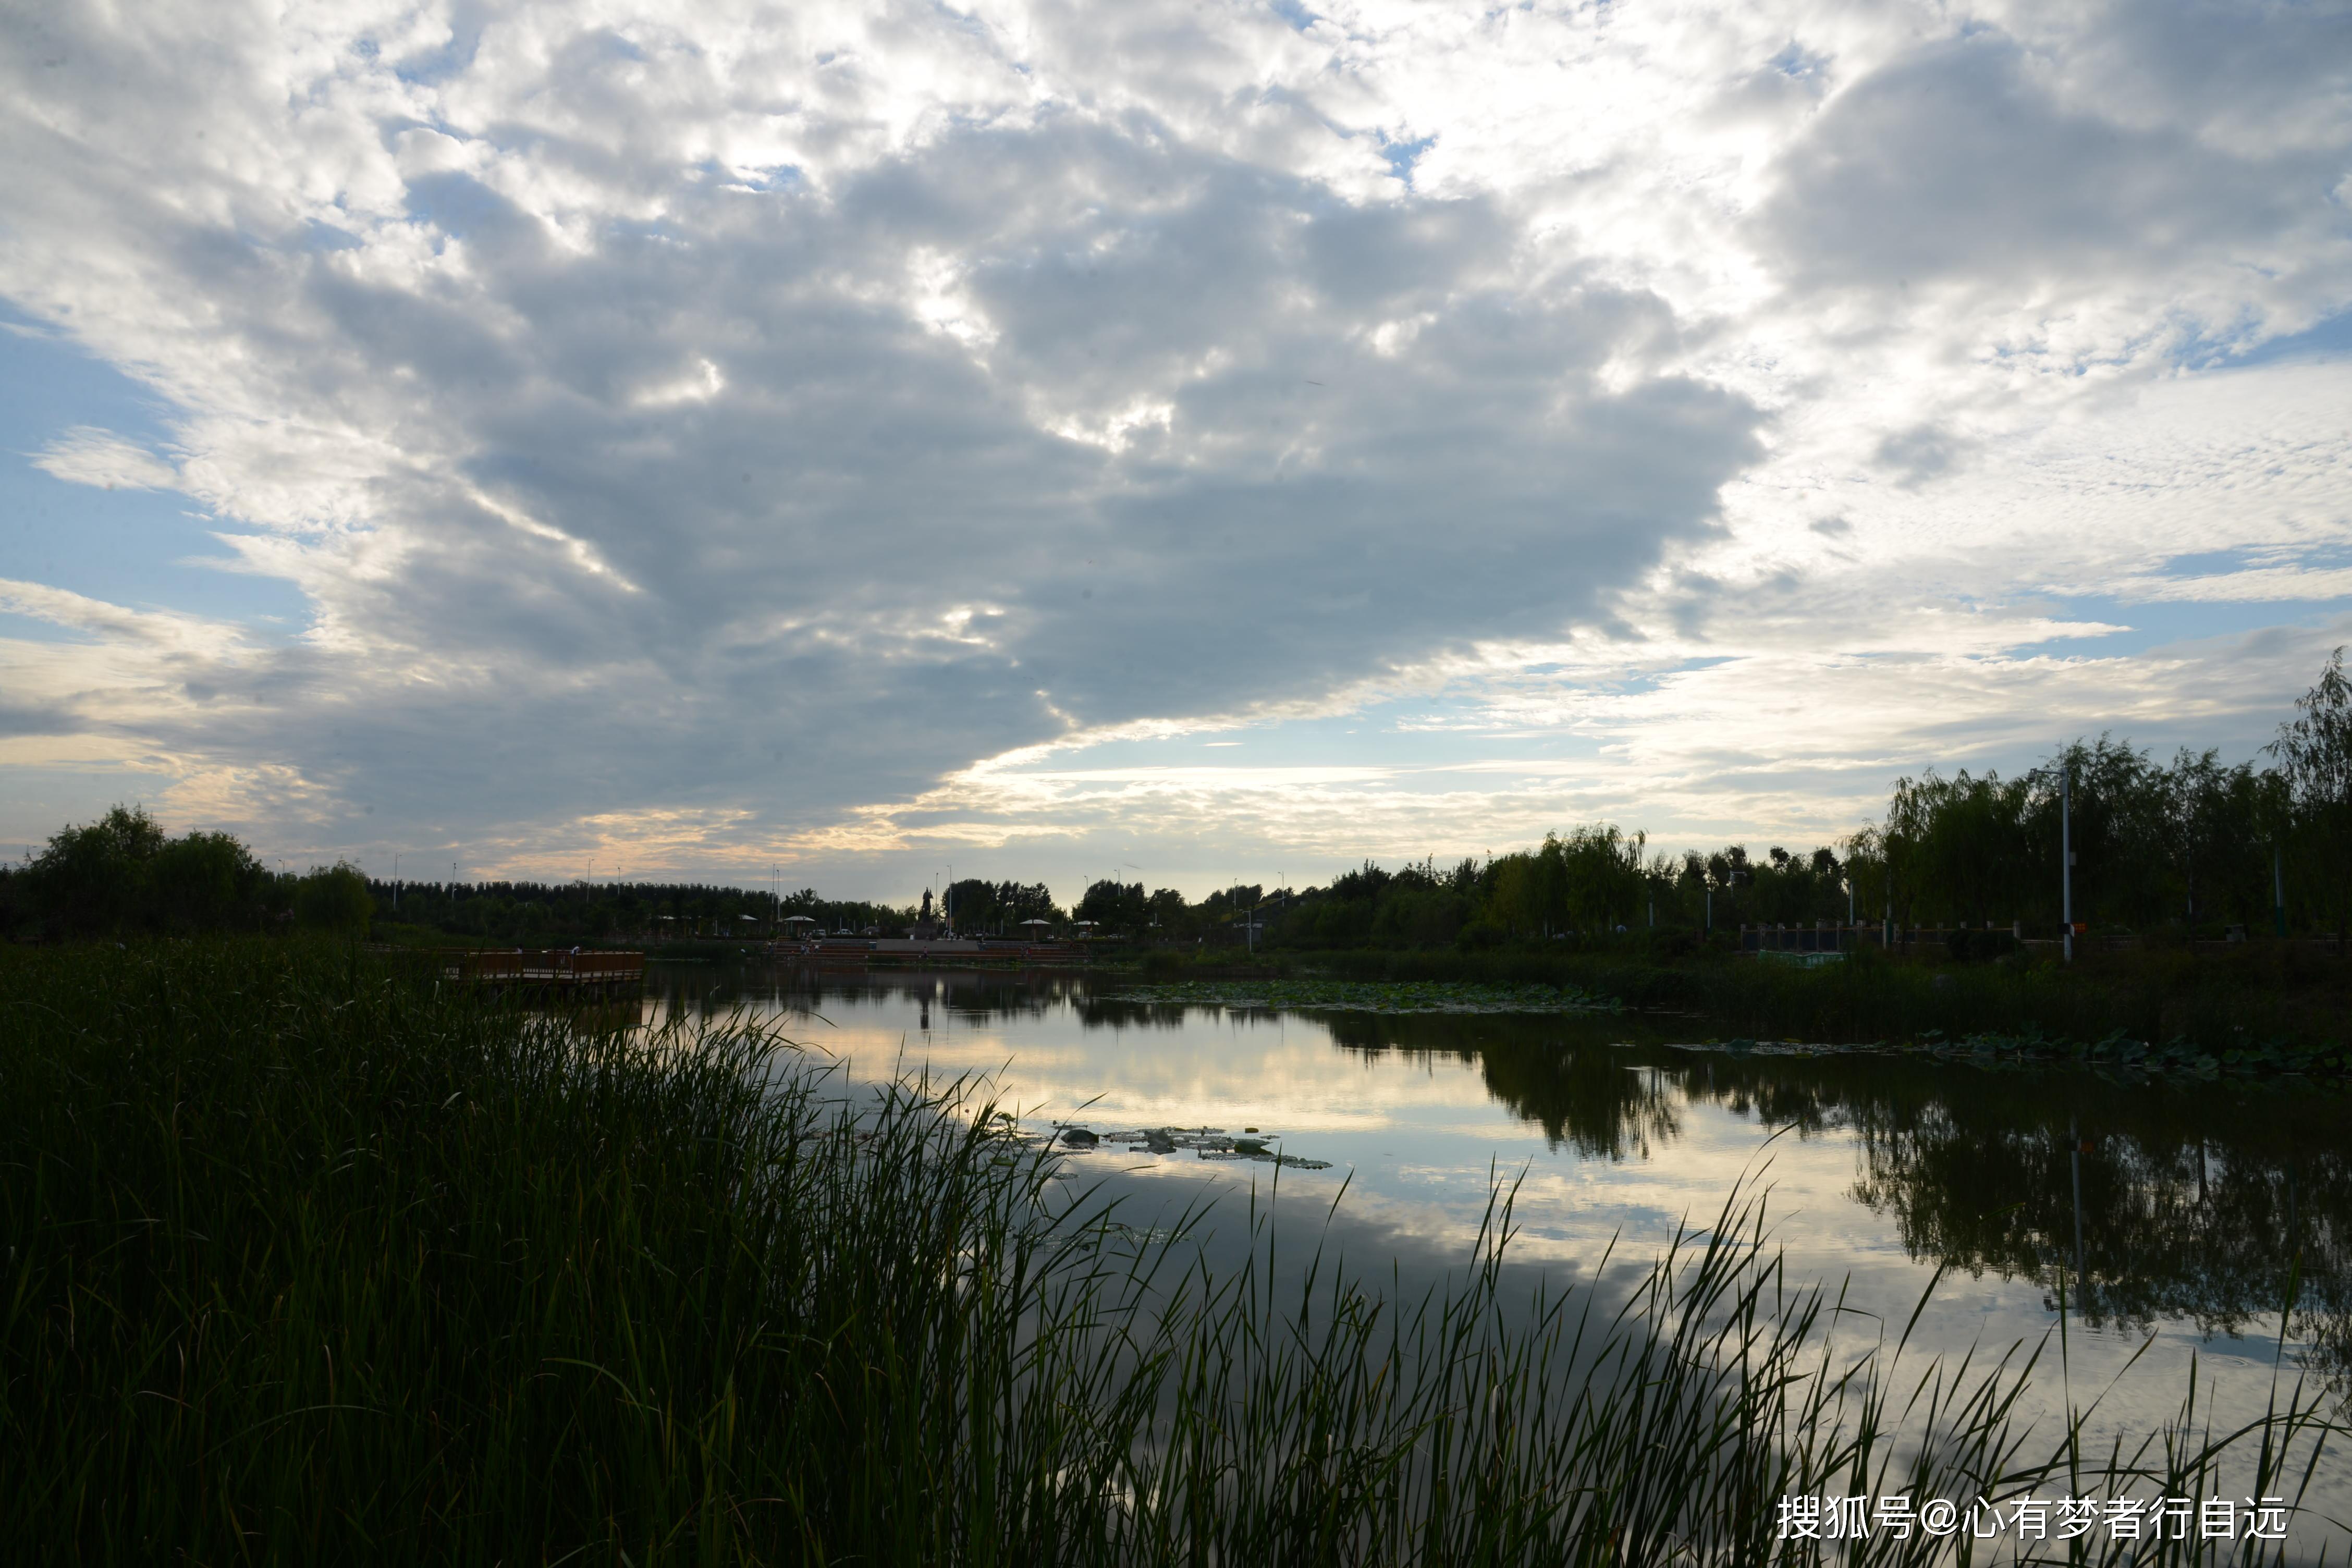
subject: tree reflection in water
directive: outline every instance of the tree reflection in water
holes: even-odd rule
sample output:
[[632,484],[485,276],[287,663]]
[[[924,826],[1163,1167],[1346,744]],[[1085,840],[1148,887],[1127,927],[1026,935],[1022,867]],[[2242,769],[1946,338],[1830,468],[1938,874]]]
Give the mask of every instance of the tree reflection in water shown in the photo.
[[[1705,1036],[1706,1024],[1653,1019],[1319,1012],[1311,1016],[1344,1050],[1452,1058],[1475,1067],[1496,1100],[1580,1158],[1622,1163],[1669,1159],[1698,1107],[1712,1107],[1802,1136],[1845,1131],[1856,1141],[1856,1173],[1848,1195],[1890,1221],[1913,1259],[2038,1284],[2054,1312],[2062,1278],[2070,1310],[2091,1326],[2147,1331],[2160,1321],[2188,1322],[2208,1335],[2270,1335],[2299,1255],[2291,1332],[2307,1366],[2352,1396],[2352,1095],[2309,1081],[2153,1081],[2067,1068],[1990,1068],[1891,1055],[1773,1055],[1675,1048],[1669,1041]],[[1018,1021],[1072,1008],[1085,1026],[1165,1034],[1171,1050],[1200,1022],[1200,1007],[1109,1001],[1088,994],[1087,980],[1070,974],[846,974],[702,970],[654,980],[660,1006],[722,1007],[756,997],[821,1015],[829,1004],[887,993],[941,1003],[948,1011]]]
[[1474,1063],[1498,1100],[1580,1157],[1613,1160],[1662,1158],[1682,1133],[1688,1107],[1710,1104],[1772,1128],[1850,1131],[1857,1143],[1853,1200],[1890,1219],[1913,1258],[2040,1285],[2054,1311],[2063,1274],[2069,1308],[2090,1326],[2149,1331],[2160,1321],[2188,1321],[2206,1335],[2272,1334],[2294,1274],[2291,1337],[2302,1341],[2304,1364],[2352,1395],[2352,1134],[2343,1091],[2297,1079],[2261,1083],[2137,1080],[2069,1069],[1998,1069],[1885,1055],[1772,1055],[1673,1048],[1638,1022],[1335,1016],[1321,1018],[1338,1042],[1355,1051],[1424,1053]]

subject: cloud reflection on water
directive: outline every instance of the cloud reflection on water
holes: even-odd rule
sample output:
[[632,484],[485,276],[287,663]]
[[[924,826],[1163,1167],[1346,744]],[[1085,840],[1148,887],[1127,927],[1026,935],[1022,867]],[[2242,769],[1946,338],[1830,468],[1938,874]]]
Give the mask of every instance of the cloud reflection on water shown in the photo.
[[[1621,1269],[1646,1264],[1683,1225],[1707,1223],[1743,1178],[1758,1183],[1794,1283],[1822,1282],[1898,1331],[1939,1265],[1947,1269],[1913,1332],[1914,1342],[1948,1353],[2033,1342],[2053,1329],[2060,1270],[2075,1308],[2070,1355],[2076,1393],[2107,1387],[2097,1430],[2134,1435],[2173,1415],[2192,1352],[2223,1407],[2259,1409],[2267,1394],[2293,1233],[2302,1247],[2301,1298],[2287,1347],[2320,1376],[2343,1376],[2352,1299],[2352,1172],[2340,1138],[2341,1097],[2260,1086],[2128,1084],[2075,1072],[2013,1073],[1891,1057],[1756,1057],[1673,1048],[1700,1026],[1634,1017],[1324,1015],[1139,1007],[1089,999],[1080,981],[1032,985],[970,975],[862,980],[781,994],[766,977],[751,978],[738,997],[753,1009],[804,1006],[832,1021],[796,1028],[870,1079],[906,1067],[980,1077],[1030,1126],[1259,1128],[1329,1170],[1279,1173],[1288,1222],[1383,1278],[1428,1282],[1469,1256],[1496,1182],[1515,1185],[1513,1256],[1528,1269],[1587,1287],[1612,1247]],[[1273,1168],[1118,1149],[1074,1156],[1073,1175],[1152,1215],[1219,1194],[1230,1251],[1250,1202],[1276,1190]],[[2074,1279],[2072,1129],[2092,1150],[2081,1158],[2083,1253],[2091,1289]],[[1321,1230],[1344,1180],[1346,1201]]]

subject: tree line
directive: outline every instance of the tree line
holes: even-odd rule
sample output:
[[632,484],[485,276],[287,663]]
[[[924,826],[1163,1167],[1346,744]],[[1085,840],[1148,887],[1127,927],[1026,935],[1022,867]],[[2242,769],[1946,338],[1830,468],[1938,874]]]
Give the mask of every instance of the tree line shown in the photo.
[[2217,750],[2179,750],[2168,764],[2106,736],[2064,747],[2040,766],[2004,781],[1997,773],[1898,780],[1884,820],[1852,840],[1853,877],[1874,904],[1899,920],[2023,920],[2042,925],[2060,919],[2063,858],[2071,851],[2074,915],[2078,922],[2137,930],[2232,924],[2333,932],[2341,942],[2352,915],[2352,692],[2339,647],[2263,754],[2268,761],[2222,764]]
[[1369,862],[1325,887],[1278,896],[1269,931],[1275,945],[1302,948],[1476,946],[1654,930],[1690,934],[1739,923],[1894,922],[1899,925],[2023,925],[2031,934],[2054,932],[2066,912],[2061,871],[2071,870],[2071,916],[2094,931],[2330,932],[2342,943],[2352,922],[2352,692],[2339,647],[2260,758],[2225,765],[2217,749],[2179,751],[2168,763],[2111,736],[2074,742],[2020,774],[1927,772],[1895,781],[1884,816],[1835,845],[1753,857],[1746,846],[1645,856],[1647,836],[1602,824],[1549,837],[1538,848],[1444,867],[1428,860],[1391,872]]
[[404,927],[504,946],[686,937],[765,936],[787,916],[805,913],[827,930],[903,929],[913,910],[864,900],[828,900],[808,889],[786,895],[715,885],[681,883],[398,882],[373,879],[345,861],[294,874],[270,869],[244,844],[226,833],[197,831],[170,837],[142,806],[117,805],[93,823],[67,826],[23,865],[0,868],[0,937],[59,940],[310,931],[349,935],[395,934]]
[[2181,750],[2168,763],[2112,736],[2074,742],[2020,774],[1927,772],[1895,781],[1882,819],[1828,847],[1654,853],[1644,832],[1591,824],[1505,855],[1386,868],[1370,861],[1324,885],[1297,890],[1239,883],[1190,901],[1178,890],[1101,879],[1066,911],[1044,884],[967,878],[907,906],[714,885],[678,883],[383,883],[343,864],[291,876],[271,872],[231,836],[198,831],[170,838],[141,807],[116,806],[97,823],[64,829],[27,865],[0,871],[0,931],[61,937],[301,928],[352,931],[393,921],[494,943],[754,937],[801,927],[826,933],[896,935],[927,923],[965,935],[1088,931],[1152,945],[1263,945],[1293,949],[1488,947],[1657,931],[1686,937],[1744,923],[2021,924],[2045,933],[2061,921],[2063,857],[2072,854],[2072,916],[2092,929],[2333,932],[2341,943],[2352,921],[2352,692],[2339,647],[2259,760],[2223,764],[2217,750]]
[[293,876],[267,868],[245,845],[228,834],[197,831],[170,837],[142,807],[117,805],[91,824],[68,826],[50,837],[42,853],[21,866],[0,868],[0,934],[28,936],[83,937],[252,932],[294,928],[355,934],[365,931],[373,907],[367,882],[359,870],[341,863]]
[[783,894],[715,883],[639,881],[553,883],[501,879],[479,881],[374,883],[380,923],[425,928],[490,945],[548,946],[569,942],[628,943],[680,940],[767,939],[792,915],[805,916],[823,931],[901,930],[915,918],[912,909],[855,900],[826,900],[811,888]]

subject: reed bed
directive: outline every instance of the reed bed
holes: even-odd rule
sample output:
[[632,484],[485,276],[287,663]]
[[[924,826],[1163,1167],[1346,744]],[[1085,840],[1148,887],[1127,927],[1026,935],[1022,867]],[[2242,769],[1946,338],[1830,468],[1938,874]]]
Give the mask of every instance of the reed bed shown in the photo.
[[[2085,1454],[2080,1433],[2027,1430],[2017,1401],[2050,1368],[2037,1346],[1951,1365],[1906,1351],[1900,1331],[1848,1345],[1841,1303],[1782,1272],[1751,1199],[1689,1232],[1613,1310],[1578,1291],[1507,1299],[1508,1190],[1464,1270],[1411,1300],[1319,1255],[1292,1264],[1260,1205],[1140,1232],[962,1085],[908,1081],[855,1093],[792,1046],[740,1022],[648,1030],[533,1013],[394,974],[346,950],[256,943],[41,952],[0,956],[0,1221],[8,1252],[0,1342],[0,1554],[28,1562],[1248,1563],[1886,1563],[1990,1560],[1982,1542],[1777,1538],[1780,1499],[1823,1492],[2001,1499],[2026,1490],[2299,1493],[2331,1428],[2292,1383],[2260,1421],[2214,1431],[2187,1386],[2180,1418],[2135,1448]],[[2097,1538],[2045,1548],[2056,1562],[2272,1561],[2292,1548],[2251,1541],[2115,1543]],[[1205,1224],[1248,1224],[1247,1264],[1215,1271],[1194,1243]]]
[[1901,1042],[1977,1035],[2034,1036],[2088,1044],[2118,1034],[2155,1046],[2177,1041],[2214,1056],[2251,1048],[2330,1058],[2325,1071],[2341,1075],[2352,1055],[2352,966],[2308,944],[2254,942],[2226,957],[2181,948],[2088,955],[2081,962],[1928,963],[1864,952],[1821,969],[1806,970],[1710,952],[1671,960],[1646,955],[1641,940],[1628,937],[1559,954],[1506,950],[1471,952],[1381,951],[1284,953],[1272,960],[1288,972],[1365,984],[1551,984],[1617,1000],[1630,1008],[1703,1015],[1707,1026],[1735,1034],[1832,1043]]

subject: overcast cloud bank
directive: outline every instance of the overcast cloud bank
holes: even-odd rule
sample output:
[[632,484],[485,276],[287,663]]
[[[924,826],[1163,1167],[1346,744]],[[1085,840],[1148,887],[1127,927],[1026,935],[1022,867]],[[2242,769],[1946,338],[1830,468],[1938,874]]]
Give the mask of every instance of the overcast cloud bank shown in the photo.
[[922,6],[200,5],[9,14],[0,61],[0,287],[26,332],[104,361],[162,413],[163,434],[29,419],[13,444],[44,483],[178,494],[191,557],[295,584],[310,619],[283,628],[15,573],[0,583],[0,811],[16,839],[48,832],[61,797],[146,797],[172,819],[239,830],[274,853],[526,871],[699,869],[896,895],[937,860],[1069,879],[1126,860],[1192,888],[1382,854],[1500,848],[1575,819],[1611,816],[1668,838],[1838,833],[1928,760],[2015,763],[2084,730],[2252,748],[2352,625],[2352,372],[2336,348],[2352,284],[2352,13],[2341,6],[1247,7],[1194,5]]

